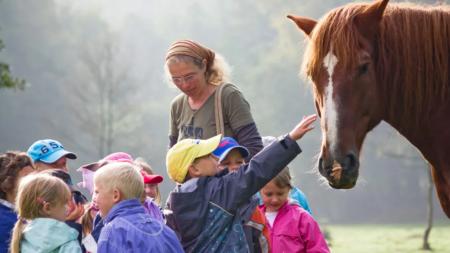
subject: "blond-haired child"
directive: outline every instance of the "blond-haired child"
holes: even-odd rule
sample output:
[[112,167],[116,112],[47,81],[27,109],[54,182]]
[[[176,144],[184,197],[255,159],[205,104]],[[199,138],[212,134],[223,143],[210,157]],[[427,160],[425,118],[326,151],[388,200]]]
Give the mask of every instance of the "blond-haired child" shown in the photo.
[[71,193],[67,185],[61,179],[45,174],[31,174],[22,179],[19,185],[16,206],[19,218],[14,227],[11,249],[11,253],[44,252],[81,252],[80,246],[77,240],[78,232],[64,223],[67,209],[66,205],[71,198]]
[[174,232],[164,224],[148,215],[141,204],[140,199],[144,191],[144,184],[142,176],[138,171],[139,169],[132,164],[123,162],[117,162],[105,166],[96,171],[94,175],[94,200],[98,206],[99,212],[103,220],[104,226],[100,234],[97,247],[98,253],[109,252],[183,252],[180,244]]

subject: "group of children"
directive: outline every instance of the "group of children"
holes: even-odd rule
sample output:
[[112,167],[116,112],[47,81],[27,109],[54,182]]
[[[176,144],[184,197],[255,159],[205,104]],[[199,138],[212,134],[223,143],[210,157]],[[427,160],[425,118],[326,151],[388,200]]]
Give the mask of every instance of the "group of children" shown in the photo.
[[[293,187],[287,166],[301,151],[296,141],[311,129],[316,116],[312,115],[305,118],[288,134],[275,140],[256,155],[246,165],[245,160],[249,154],[248,150],[229,137],[216,136],[206,140],[185,139],[174,145],[167,153],[166,162],[168,176],[177,184],[175,189],[170,193],[164,211],[160,207],[160,194],[157,186],[164,178],[154,174],[144,160],[134,160],[130,155],[120,152],[109,155],[97,162],[82,166],[79,171],[83,173],[83,185],[93,196],[90,204],[82,197],[74,198],[79,193],[67,173],[66,158],[75,159],[76,155],[65,150],[59,142],[52,140],[45,140],[34,143],[27,152],[31,159],[12,170],[10,160],[4,162],[4,154],[0,158],[0,180],[8,173],[13,177],[13,186],[7,189],[1,185],[0,196],[0,209],[6,205],[17,213],[11,241],[5,240],[0,252],[9,246],[11,252],[218,252],[330,252],[317,223],[301,203],[306,200],[291,200],[289,196]],[[32,172],[40,162],[51,166],[42,172]]]

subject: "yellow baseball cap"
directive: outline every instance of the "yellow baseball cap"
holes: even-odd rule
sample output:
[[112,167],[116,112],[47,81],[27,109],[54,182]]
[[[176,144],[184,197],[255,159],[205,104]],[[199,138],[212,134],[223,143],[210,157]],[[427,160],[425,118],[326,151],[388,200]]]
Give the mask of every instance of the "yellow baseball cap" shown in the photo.
[[207,155],[211,153],[217,148],[219,144],[221,139],[221,135],[217,135],[209,139],[204,140],[194,139],[185,139],[179,142],[169,149],[166,158],[166,162],[167,172],[170,178],[174,181],[178,183],[183,183],[187,173],[189,167],[193,162],[196,158],[201,157]]

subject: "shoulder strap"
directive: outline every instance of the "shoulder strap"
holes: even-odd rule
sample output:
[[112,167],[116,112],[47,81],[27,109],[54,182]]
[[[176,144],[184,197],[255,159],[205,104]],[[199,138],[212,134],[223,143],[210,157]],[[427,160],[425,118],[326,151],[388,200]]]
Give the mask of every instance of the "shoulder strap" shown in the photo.
[[219,85],[216,91],[215,96],[215,114],[216,132],[217,134],[221,134],[223,135],[225,134],[224,123],[223,113],[222,106],[222,94],[224,87],[229,85],[229,83],[225,83],[220,85]]

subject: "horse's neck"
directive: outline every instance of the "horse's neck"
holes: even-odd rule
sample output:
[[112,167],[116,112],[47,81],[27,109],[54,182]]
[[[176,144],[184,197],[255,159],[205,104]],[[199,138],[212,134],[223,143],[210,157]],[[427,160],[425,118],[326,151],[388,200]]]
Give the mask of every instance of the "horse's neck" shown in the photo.
[[[427,115],[416,115],[413,112],[409,113],[410,117],[402,115],[390,118],[386,116],[384,120],[396,129],[415,146],[418,148],[427,160],[436,166],[450,165],[450,156],[448,152],[450,149],[450,116],[450,100],[447,100],[446,103],[437,106],[438,109]],[[419,121],[416,123],[417,116],[419,116]]]

